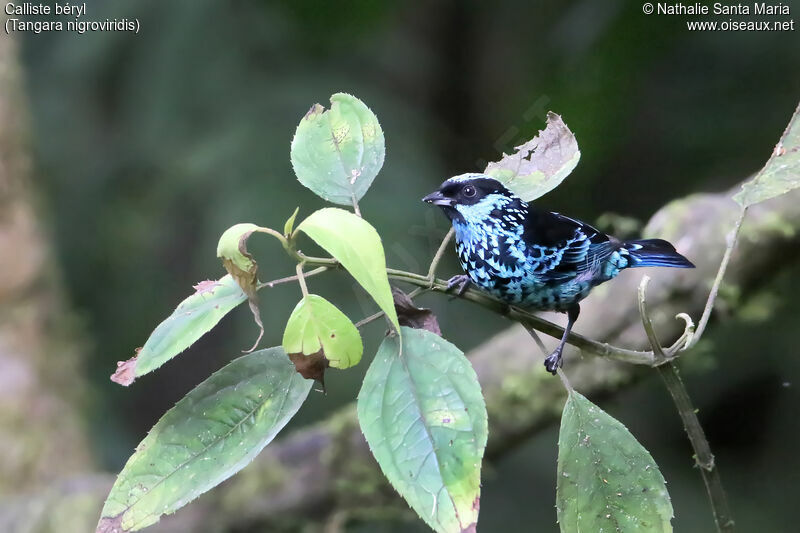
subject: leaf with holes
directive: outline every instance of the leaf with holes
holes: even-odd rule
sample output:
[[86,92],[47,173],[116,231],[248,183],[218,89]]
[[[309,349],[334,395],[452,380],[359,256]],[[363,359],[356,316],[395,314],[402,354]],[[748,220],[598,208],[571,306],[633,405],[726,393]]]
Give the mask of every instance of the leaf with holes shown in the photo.
[[277,347],[258,351],[234,360],[191,391],[160,419],[140,444],[119,475],[105,503],[97,530],[101,533],[136,531],[157,522],[162,515],[170,514],[242,469],[265,447],[294,415],[308,395],[313,382],[300,376],[281,348]]
[[315,103],[300,122],[291,144],[291,160],[295,173],[302,184],[327,201],[341,205],[351,205],[363,197],[383,165],[385,154],[385,142],[383,132],[375,114],[359,99],[348,94],[338,93],[331,96],[331,108],[327,110]]
[[155,370],[167,361],[183,351],[209,331],[229,312],[249,298],[229,274],[216,281],[204,281],[195,286],[196,292],[181,302],[172,314],[157,326],[135,357],[125,362],[119,362],[117,372],[111,377],[112,381],[126,386],[132,383],[134,379]]
[[402,343],[396,336],[387,337],[380,347],[365,377],[357,404],[359,422],[372,452],[389,481],[423,520],[437,532],[475,531],[479,508],[481,464],[488,436],[486,409],[477,377],[471,365],[458,348],[430,331],[403,327]]
[[565,533],[578,531],[659,532],[672,532],[671,520],[673,511],[665,481],[651,455],[622,424],[573,390],[569,395],[563,411],[559,439],[557,494],[557,514],[561,531]]
[[500,161],[489,163],[484,173],[498,180],[525,201],[531,201],[545,194],[559,185],[574,169],[580,158],[580,152],[574,135],[563,121],[560,116],[552,112],[547,112],[547,126],[536,137],[516,148],[516,152],[510,155],[504,154]]
[[773,150],[772,154],[765,166],[754,178],[743,185],[741,191],[733,197],[743,208],[781,195],[800,187],[800,106],[798,106],[780,140]]
[[305,233],[330,254],[347,270],[375,301],[398,330],[399,324],[387,276],[384,252],[380,237],[375,229],[366,221],[350,212],[337,208],[324,208],[313,213],[298,226],[296,232],[301,231]]

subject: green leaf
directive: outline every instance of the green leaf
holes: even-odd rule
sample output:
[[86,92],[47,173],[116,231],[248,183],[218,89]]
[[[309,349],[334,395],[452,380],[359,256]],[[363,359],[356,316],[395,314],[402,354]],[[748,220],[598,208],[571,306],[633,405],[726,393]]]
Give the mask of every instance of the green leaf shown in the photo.
[[355,365],[360,361],[363,350],[362,340],[358,330],[349,318],[332,304],[320,296],[309,293],[297,304],[288,321],[284,334],[282,343],[285,351],[290,354],[312,355],[322,351],[330,366],[336,368],[345,369]]
[[480,487],[480,469],[488,434],[486,409],[477,377],[471,365],[460,350],[440,337],[428,331],[403,327],[402,352],[398,337],[392,336],[384,340],[367,372],[358,399],[358,417],[363,432],[384,474],[395,488],[426,523],[438,532],[474,531],[478,518]]
[[127,361],[118,363],[118,371],[110,378],[116,382],[126,386],[133,382],[135,378],[151,372],[190,346],[212,328],[229,312],[249,298],[229,274],[216,281],[204,281],[195,286],[196,292],[181,302],[172,314],[157,326],[135,357]]
[[363,219],[347,211],[337,208],[324,208],[313,213],[298,226],[297,230],[305,233],[343,265],[356,280],[371,296],[398,330],[399,325],[387,276],[384,252],[380,237],[375,229]]
[[277,347],[258,351],[234,360],[191,391],[160,419],[140,444],[119,475],[105,503],[97,532],[135,531],[157,522],[161,516],[173,512],[242,469],[266,446],[294,415],[310,391],[312,382],[299,376],[281,348]]
[[383,165],[385,154],[385,142],[383,132],[375,114],[359,98],[343,93],[331,95],[331,108],[327,112],[319,103],[313,106],[300,122],[291,144],[291,160],[295,173],[302,184],[327,201],[341,205],[351,205],[362,198]]
[[525,201],[531,201],[545,194],[560,184],[574,169],[580,158],[580,152],[574,135],[558,115],[548,111],[546,128],[535,137],[521,146],[516,147],[516,152],[510,155],[504,154],[502,160],[488,164],[485,173],[498,180]]
[[664,479],[650,454],[623,425],[577,392],[572,391],[563,409],[559,440],[557,494],[557,515],[562,532],[590,531],[629,532],[671,532],[672,507]]
[[297,207],[292,214],[287,220],[284,225],[284,237],[289,238],[293,231],[296,218],[299,212],[299,207]]
[[764,168],[751,180],[743,185],[741,191],[734,196],[734,200],[738,202],[742,207],[747,207],[781,195],[800,187],[800,104],[795,111],[787,127]]

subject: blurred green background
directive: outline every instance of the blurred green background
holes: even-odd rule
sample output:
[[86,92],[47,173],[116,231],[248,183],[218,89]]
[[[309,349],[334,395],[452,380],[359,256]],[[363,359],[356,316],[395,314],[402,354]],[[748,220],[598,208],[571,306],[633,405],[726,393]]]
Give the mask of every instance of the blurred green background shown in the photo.
[[[591,222],[607,211],[644,220],[669,200],[698,191],[723,191],[762,166],[800,98],[800,32],[688,32],[682,17],[644,16],[640,3],[617,0],[475,2],[233,2],[144,0],[136,2],[88,2],[88,19],[139,17],[141,33],[27,33],[20,42],[33,123],[36,172],[69,297],[91,342],[85,367],[91,383],[92,453],[104,469],[117,472],[150,426],[194,385],[252,344],[257,331],[244,307],[180,357],[127,390],[108,381],[117,360],[127,359],[197,281],[224,273],[214,251],[222,230],[243,220],[280,228],[296,205],[304,216],[323,203],[294,179],[288,155],[294,128],[310,106],[341,90],[359,96],[378,114],[387,139],[385,167],[360,207],[383,236],[389,265],[422,272],[447,226],[445,218],[418,200],[450,175],[476,170],[538,132],[549,109],[559,112],[578,138],[583,158],[570,179],[539,203]],[[789,297],[800,289],[796,270],[776,277],[764,272],[764,293],[783,295],[770,300],[768,321],[734,315],[713,331],[713,367],[688,375],[742,531],[795,531],[794,510],[786,506],[800,480],[795,448],[798,436],[797,351],[794,335],[800,304]],[[712,526],[703,488],[678,419],[661,384],[653,378],[603,405],[630,428],[663,468],[675,504],[677,532],[707,532]],[[556,531],[554,501],[557,428],[552,428],[486,469],[481,510],[482,531]],[[307,424],[352,400],[384,327],[376,323],[365,330],[366,360],[354,372],[329,372],[327,397],[315,393],[291,426]],[[507,324],[468,305],[431,299],[446,334],[465,351]],[[281,286],[261,296],[265,346],[280,344],[283,325],[300,294],[295,286]],[[332,274],[312,279],[313,290],[336,301],[355,320],[374,311]],[[273,241],[252,239],[263,280],[290,274],[292,265]],[[366,524],[361,531],[418,530],[423,526]],[[456,273],[456,262],[449,256],[442,273]],[[800,2],[785,2],[799,16]]]

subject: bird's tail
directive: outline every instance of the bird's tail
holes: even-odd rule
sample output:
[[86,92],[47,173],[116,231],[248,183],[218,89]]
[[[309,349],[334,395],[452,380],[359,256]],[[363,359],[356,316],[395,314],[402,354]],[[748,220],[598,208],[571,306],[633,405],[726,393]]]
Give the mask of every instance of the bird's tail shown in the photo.
[[692,268],[696,266],[682,255],[676,251],[673,245],[666,241],[661,239],[646,239],[640,240],[624,241],[622,249],[627,251],[630,262],[628,267],[649,267],[654,266],[661,267]]

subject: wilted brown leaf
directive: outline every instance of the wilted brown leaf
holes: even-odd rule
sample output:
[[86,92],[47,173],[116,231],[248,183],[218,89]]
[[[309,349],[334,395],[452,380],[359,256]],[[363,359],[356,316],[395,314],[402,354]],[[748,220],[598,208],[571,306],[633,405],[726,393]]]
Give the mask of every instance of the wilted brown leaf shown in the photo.
[[325,370],[329,367],[329,362],[324,355],[323,351],[321,350],[313,354],[305,355],[301,353],[292,353],[288,354],[290,359],[295,366],[298,373],[307,379],[313,379],[319,383],[323,391],[325,390],[324,379]]
[[135,372],[138,354],[141,350],[141,347],[135,350],[135,355],[131,359],[124,361],[117,361],[117,369],[114,374],[110,378],[110,380],[124,386],[129,386],[135,379]]
[[416,307],[411,299],[400,289],[393,287],[392,292],[395,307],[397,312],[400,325],[420,329],[424,329],[441,336],[441,331],[435,314],[429,309]]

